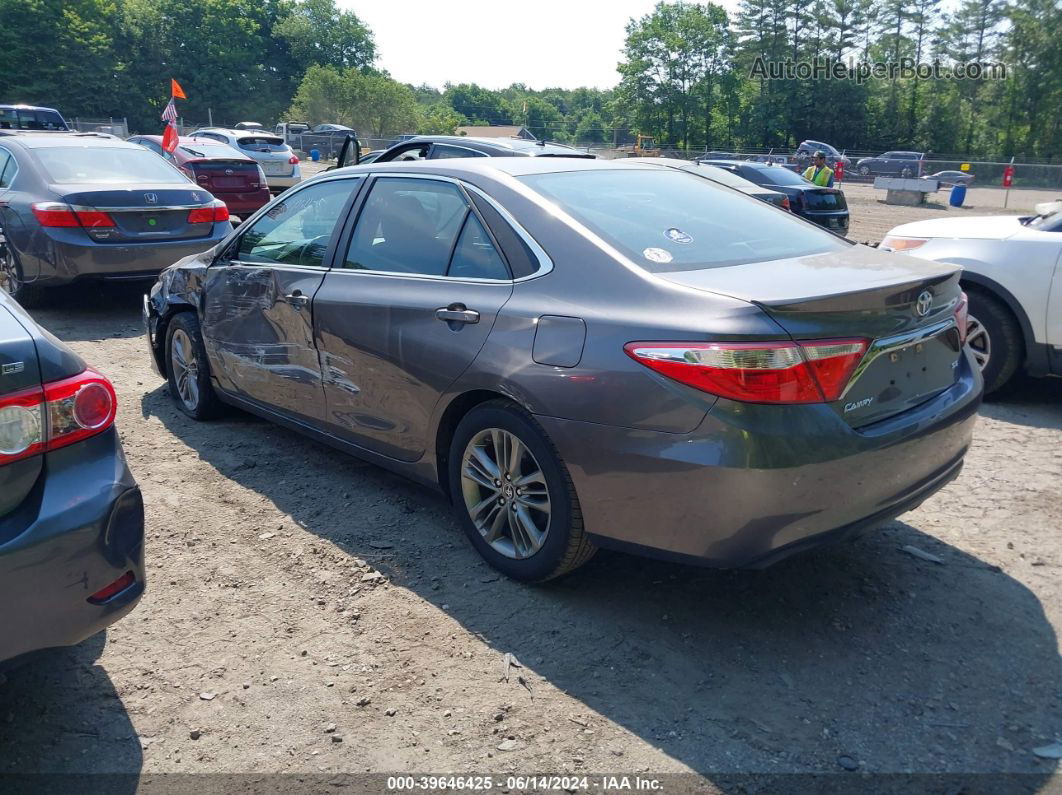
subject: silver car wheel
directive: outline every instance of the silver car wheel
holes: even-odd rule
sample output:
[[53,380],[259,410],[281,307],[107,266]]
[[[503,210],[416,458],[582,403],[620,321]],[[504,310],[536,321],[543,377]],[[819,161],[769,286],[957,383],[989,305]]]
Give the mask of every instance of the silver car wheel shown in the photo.
[[985,369],[988,364],[991,353],[991,339],[986,327],[972,315],[968,316],[966,345],[971,351],[981,371]]
[[466,446],[461,465],[461,479],[464,504],[473,523],[485,541],[500,554],[513,559],[528,558],[540,550],[546,539],[550,528],[551,508],[545,475],[531,451],[518,437],[508,431],[489,427],[477,433]]
[[183,329],[176,329],[172,335],[171,340],[170,363],[178,395],[185,407],[193,411],[197,408],[199,401],[198,364],[195,349],[189,336]]
[[0,288],[13,295],[19,290],[22,284],[19,274],[18,267],[15,261],[14,256],[7,245],[0,245]]

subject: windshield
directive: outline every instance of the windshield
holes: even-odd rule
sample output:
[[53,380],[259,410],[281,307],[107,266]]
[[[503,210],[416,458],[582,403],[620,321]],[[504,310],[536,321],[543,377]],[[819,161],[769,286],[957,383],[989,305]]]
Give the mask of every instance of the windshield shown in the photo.
[[207,158],[221,158],[234,159],[242,161],[248,158],[226,144],[195,141],[197,142],[190,144],[183,144],[178,147],[184,153],[194,157]]
[[53,184],[186,184],[188,180],[178,171],[157,155],[139,146],[131,145],[131,148],[108,147],[44,147],[35,149],[36,156]]
[[845,250],[850,244],[816,226],[800,220],[761,201],[721,189],[709,181],[682,171],[668,170],[615,169],[527,175],[521,179],[623,253],[629,259],[650,272],[687,271]]
[[1034,217],[1027,225],[1031,228],[1047,232],[1062,232],[1062,209],[1047,215],[1039,216]]

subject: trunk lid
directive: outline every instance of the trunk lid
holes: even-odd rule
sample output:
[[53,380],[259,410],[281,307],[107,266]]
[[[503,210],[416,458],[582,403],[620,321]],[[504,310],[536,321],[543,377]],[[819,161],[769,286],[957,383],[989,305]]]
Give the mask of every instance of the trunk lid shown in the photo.
[[197,189],[190,185],[186,188],[144,185],[133,189],[74,189],[62,196],[62,201],[80,210],[106,211],[116,226],[85,229],[95,242],[127,244],[141,242],[150,244],[162,240],[196,239],[209,236],[213,227],[212,223],[187,223],[190,209],[210,206],[214,198],[207,188]]
[[[4,405],[5,396],[42,385],[36,347],[32,338],[27,331],[5,305],[6,299],[0,296],[0,408]],[[0,542],[4,541],[3,517],[11,513],[21,504],[35,484],[42,468],[43,455],[36,455],[0,465]],[[5,419],[0,414],[0,427]]]
[[231,193],[244,193],[259,190],[259,167],[257,163],[238,160],[227,161],[221,160],[203,160],[201,161],[189,161],[184,165],[192,172],[196,182],[207,190],[216,195]]
[[881,252],[859,245],[842,251],[805,257],[694,271],[662,273],[658,276],[685,286],[714,292],[755,303],[795,340],[868,339],[870,347],[840,400],[831,405],[850,424],[857,428],[912,408],[951,386],[958,379],[961,350],[954,314],[961,294],[959,283],[960,269],[952,265]]

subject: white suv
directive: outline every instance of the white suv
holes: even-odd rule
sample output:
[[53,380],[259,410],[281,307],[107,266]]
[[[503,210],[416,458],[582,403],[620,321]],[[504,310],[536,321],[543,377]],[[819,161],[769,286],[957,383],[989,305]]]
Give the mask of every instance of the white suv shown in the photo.
[[1003,388],[1020,368],[1032,376],[1062,376],[1062,201],[1037,205],[1037,215],[943,218],[908,223],[892,229],[881,243],[881,248],[959,265],[965,270],[960,281],[969,298],[968,344],[983,372],[986,393]]
[[207,139],[225,143],[257,161],[262,166],[270,191],[279,192],[298,184],[302,179],[298,158],[282,138],[262,130],[245,130],[218,128],[211,127],[195,131],[191,137]]

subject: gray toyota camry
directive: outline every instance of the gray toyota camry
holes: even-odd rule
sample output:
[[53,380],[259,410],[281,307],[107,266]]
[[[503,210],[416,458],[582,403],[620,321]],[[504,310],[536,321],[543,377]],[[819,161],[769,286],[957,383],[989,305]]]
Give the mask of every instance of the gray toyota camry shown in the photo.
[[353,167],[329,172],[282,195],[215,247],[167,268],[144,301],[150,351],[176,402],[189,417],[206,420],[226,404],[243,408],[443,491],[472,543],[490,564],[517,580],[544,580],[572,570],[603,546],[725,567],[763,566],[792,552],[883,523],[918,504],[959,474],[983,387],[961,338],[966,306],[957,268],[858,246],[776,208],[688,173],[636,163],[535,158],[473,158]]

